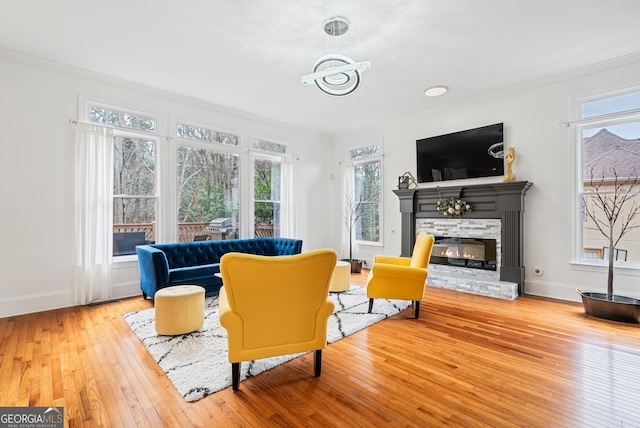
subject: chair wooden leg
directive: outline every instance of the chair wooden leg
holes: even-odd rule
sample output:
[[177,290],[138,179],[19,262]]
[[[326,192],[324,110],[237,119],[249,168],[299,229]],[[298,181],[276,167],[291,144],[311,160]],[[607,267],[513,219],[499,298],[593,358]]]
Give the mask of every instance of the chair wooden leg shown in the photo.
[[321,375],[322,355],[322,350],[315,350],[314,353],[314,373],[315,377],[319,377]]
[[369,301],[368,313],[371,313],[372,312],[373,304],[374,299],[372,298],[370,298]]
[[419,318],[420,304],[420,302],[418,301],[414,301],[414,318],[417,319]]
[[232,363],[232,387],[233,391],[237,391],[239,388],[241,363],[239,362],[235,362],[237,363]]

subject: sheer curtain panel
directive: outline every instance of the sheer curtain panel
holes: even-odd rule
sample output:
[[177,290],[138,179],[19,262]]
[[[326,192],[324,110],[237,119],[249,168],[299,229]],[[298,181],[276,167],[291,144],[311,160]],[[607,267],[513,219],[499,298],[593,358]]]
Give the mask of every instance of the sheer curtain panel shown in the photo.
[[114,137],[112,128],[78,122],[75,145],[75,225],[76,264],[75,281],[76,302],[81,305],[110,299],[111,295],[113,204],[112,194],[113,184],[113,145]]
[[283,157],[281,164],[281,171],[282,175],[280,180],[281,186],[281,227],[280,236],[283,237],[296,238],[296,222],[295,215],[294,194],[295,190],[294,181],[294,159],[290,157]]

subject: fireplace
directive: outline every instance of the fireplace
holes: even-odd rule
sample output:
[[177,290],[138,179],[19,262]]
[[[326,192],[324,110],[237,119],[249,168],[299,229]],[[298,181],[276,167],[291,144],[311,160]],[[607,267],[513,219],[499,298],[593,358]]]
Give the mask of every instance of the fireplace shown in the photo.
[[471,269],[476,269],[496,271],[497,266],[496,247],[496,239],[448,237],[436,236],[431,255],[430,263],[437,264],[465,267]]
[[[426,188],[403,189],[393,190],[399,198],[402,220],[401,256],[410,257],[417,233],[424,231],[445,241],[436,243],[432,255],[427,284],[460,290],[499,298],[512,299],[525,294],[523,255],[524,198],[527,190],[533,185],[529,182],[496,183]],[[472,211],[461,217],[445,217],[436,210],[437,200],[450,198],[463,199],[472,206]],[[447,252],[455,245],[458,255],[441,254],[444,247]]]

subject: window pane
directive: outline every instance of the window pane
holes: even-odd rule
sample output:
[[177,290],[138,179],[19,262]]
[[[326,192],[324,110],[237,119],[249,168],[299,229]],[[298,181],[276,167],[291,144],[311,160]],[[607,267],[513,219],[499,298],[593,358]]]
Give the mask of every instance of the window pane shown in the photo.
[[211,142],[227,145],[235,146],[239,146],[239,137],[231,134],[224,133],[209,129],[203,128],[180,124],[178,124],[176,129],[177,135],[182,138]]
[[613,177],[614,168],[619,177],[625,177],[634,176],[640,172],[640,121],[588,129],[583,130],[582,148],[583,160],[583,176],[584,180],[590,179],[592,175],[597,178],[605,177],[609,178]]
[[640,108],[640,92],[635,92],[618,96],[606,98],[582,104],[582,118],[588,118],[613,113],[623,112]]
[[156,126],[157,124],[155,119],[150,118],[129,113],[110,110],[93,106],[89,107],[89,120],[92,122],[111,125],[117,127],[138,130],[148,132],[156,132]]
[[128,225],[149,224],[155,221],[156,202],[155,198],[142,198],[114,197],[114,225]]
[[[596,200],[592,183],[600,187],[599,192],[603,198],[611,198],[614,194],[614,186],[613,182],[617,176],[619,181],[634,177],[640,172],[640,122],[631,118],[625,123],[618,123],[619,119],[610,125],[582,130],[582,168],[584,192],[582,194],[583,208],[592,209],[601,228],[608,234],[608,222],[602,210],[592,208]],[[583,259],[598,259],[606,261],[610,244],[608,239],[598,229],[598,225],[588,216],[583,214],[582,247],[582,253]],[[617,245],[614,254],[614,259],[621,261],[640,262],[640,228],[635,228],[628,231]],[[614,227],[614,239],[619,236],[622,221],[632,207],[632,203],[626,203]]]
[[255,202],[254,207],[255,222],[254,229],[254,233],[255,237],[280,237],[280,202]]
[[356,224],[356,240],[375,242],[380,242],[380,232],[379,228],[380,218],[381,178],[381,161],[375,161],[356,165],[355,168],[355,200],[359,204],[360,217]]
[[155,196],[156,156],[156,146],[154,141],[150,141],[131,138],[116,137],[114,143],[114,195],[144,195]]
[[286,145],[270,142],[256,139],[254,142],[254,148],[258,150],[275,153],[280,154],[286,154],[287,150],[287,146]]
[[281,162],[263,159],[256,159],[254,162],[254,232],[256,237],[273,236],[280,236],[280,205],[281,197],[280,193],[281,185]]
[[114,137],[114,147],[113,234],[113,255],[118,256],[135,254],[135,246],[146,242],[155,240],[156,201],[155,189],[156,175],[156,142],[132,138]]
[[147,243],[155,242],[155,234],[156,202],[155,198],[138,198],[114,197],[113,215],[114,219],[113,232],[113,256],[136,255],[135,246]]
[[[230,239],[238,236],[240,191],[239,186],[239,178],[238,155],[209,150],[178,146],[177,173],[178,229],[179,241],[192,241],[196,235],[208,235],[209,239]],[[216,220],[211,227],[207,228],[212,220]]]
[[254,163],[254,199],[259,200],[280,201],[280,192],[281,162],[262,159],[257,159]]
[[[608,239],[599,231],[595,222],[587,216],[584,216],[583,223],[583,256],[587,258],[598,258],[606,261],[608,256],[610,244]],[[640,262],[640,228],[629,229],[620,242],[615,246],[614,259],[618,261]],[[608,222],[604,214],[599,210],[595,208],[596,218],[602,227],[608,234]],[[594,203],[595,195],[587,193],[584,196],[585,205],[591,207]],[[614,226],[614,238],[619,236],[621,224],[620,220]],[[608,197],[613,197],[612,186],[608,185],[610,193]],[[626,212],[630,210],[632,205],[628,204],[624,207]],[[625,217],[625,213],[623,211],[618,218],[621,219]],[[605,184],[604,192],[601,189],[601,194],[607,192],[607,185]]]
[[380,154],[380,149],[378,145],[371,146],[355,149],[350,151],[350,159],[354,160],[372,156],[376,156]]

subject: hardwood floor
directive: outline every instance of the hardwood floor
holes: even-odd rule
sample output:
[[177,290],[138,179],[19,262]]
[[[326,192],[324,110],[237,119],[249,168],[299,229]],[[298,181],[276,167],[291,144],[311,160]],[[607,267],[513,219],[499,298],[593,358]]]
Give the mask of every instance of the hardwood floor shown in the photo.
[[[332,344],[323,353],[323,370],[320,378],[314,378],[311,353],[242,382],[236,394],[229,388],[192,403],[185,402],[122,318],[126,313],[151,307],[151,302],[137,297],[99,306],[77,307],[0,319],[0,406],[64,406],[67,426],[149,427],[170,426],[393,426],[536,427],[640,427],[640,326],[610,322],[586,317],[580,304],[526,296],[511,302],[427,287],[418,321],[410,309]],[[367,272],[351,277],[354,283],[364,284]]]

